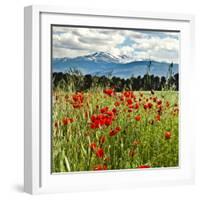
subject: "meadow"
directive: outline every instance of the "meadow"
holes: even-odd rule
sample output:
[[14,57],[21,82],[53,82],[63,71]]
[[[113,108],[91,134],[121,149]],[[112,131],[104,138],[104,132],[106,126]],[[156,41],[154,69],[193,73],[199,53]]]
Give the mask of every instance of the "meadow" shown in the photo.
[[108,87],[103,88],[92,88],[86,91],[80,92],[67,91],[60,88],[53,89],[52,100],[52,173],[63,172],[87,171],[96,170],[134,169],[170,167],[175,167],[179,165],[178,122],[179,118],[178,91],[140,91],[124,90],[120,92],[116,92],[114,88]]

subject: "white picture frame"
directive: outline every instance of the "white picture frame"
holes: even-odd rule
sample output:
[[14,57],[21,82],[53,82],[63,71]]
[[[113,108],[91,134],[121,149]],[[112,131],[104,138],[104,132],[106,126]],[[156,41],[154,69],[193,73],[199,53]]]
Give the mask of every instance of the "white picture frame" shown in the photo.
[[[194,183],[194,134],[191,130],[189,125],[190,118],[192,111],[188,102],[192,102],[189,98],[189,92],[191,88],[190,79],[192,73],[193,67],[194,29],[194,17],[191,15],[143,12],[127,11],[101,10],[93,10],[75,9],[51,6],[29,6],[25,8],[24,26],[25,24],[24,67],[25,82],[24,89],[25,94],[24,143],[24,188],[25,192],[33,194],[63,192],[81,191],[105,189],[134,188],[134,187],[147,186],[183,184]],[[180,166],[176,168],[170,168],[141,170],[118,170],[102,172],[84,172],[64,174],[52,174],[50,166],[51,162],[51,158],[50,109],[50,82],[51,78],[50,55],[50,24],[86,25],[97,26],[139,28],[180,30],[181,34],[180,49],[181,50],[180,63],[180,134],[179,138],[180,142]]]

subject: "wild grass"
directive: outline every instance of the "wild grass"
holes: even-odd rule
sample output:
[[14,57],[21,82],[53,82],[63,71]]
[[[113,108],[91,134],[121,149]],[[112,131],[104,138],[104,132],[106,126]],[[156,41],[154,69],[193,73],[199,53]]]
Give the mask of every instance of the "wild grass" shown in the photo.
[[[109,88],[111,95],[101,88],[91,89],[86,92],[78,92],[66,91],[57,88],[53,90],[52,109],[52,172],[67,172],[97,170],[132,169],[137,168],[173,167],[178,166],[179,161],[178,156],[179,152],[178,143],[178,92],[174,91],[157,91],[153,92],[147,91],[136,91],[116,92]],[[97,125],[97,129],[91,126],[100,121],[92,119],[100,115],[108,116],[111,121],[110,125]],[[106,107],[107,111],[103,113],[101,109]],[[114,131],[112,136],[111,132],[117,128],[118,131]],[[128,92],[133,95],[128,96]]]

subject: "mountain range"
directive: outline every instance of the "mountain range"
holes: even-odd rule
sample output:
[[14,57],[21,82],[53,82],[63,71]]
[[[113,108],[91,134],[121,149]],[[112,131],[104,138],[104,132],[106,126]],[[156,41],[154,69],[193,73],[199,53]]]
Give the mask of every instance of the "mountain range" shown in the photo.
[[[77,69],[81,71],[84,75],[88,74],[100,76],[111,74],[113,76],[124,78],[128,78],[132,76],[144,76],[147,71],[147,67],[150,61],[149,60],[135,61],[131,60],[128,56],[124,55],[119,56],[115,56],[109,53],[103,52],[96,52],[91,54],[83,56],[79,56],[74,58],[62,57],[64,58],[53,58],[52,62],[53,72],[67,72],[71,68]],[[165,76],[167,75],[170,63],[165,62],[151,61],[150,74],[153,74],[155,76]],[[178,73],[178,64],[173,64],[172,70],[173,74]]]

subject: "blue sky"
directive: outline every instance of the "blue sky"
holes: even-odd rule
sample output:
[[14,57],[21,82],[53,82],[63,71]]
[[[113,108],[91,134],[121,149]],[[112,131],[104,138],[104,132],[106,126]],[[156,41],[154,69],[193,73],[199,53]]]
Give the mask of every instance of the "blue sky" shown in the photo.
[[168,32],[140,30],[127,30],[117,29],[89,28],[53,26],[52,30],[53,38],[53,58],[60,57],[74,57],[86,55],[99,51],[107,52],[112,54],[117,57],[119,56],[126,55],[127,61],[140,60],[145,60],[150,59],[158,61],[178,63],[179,51],[179,33],[175,32]]

